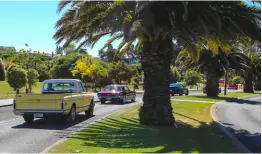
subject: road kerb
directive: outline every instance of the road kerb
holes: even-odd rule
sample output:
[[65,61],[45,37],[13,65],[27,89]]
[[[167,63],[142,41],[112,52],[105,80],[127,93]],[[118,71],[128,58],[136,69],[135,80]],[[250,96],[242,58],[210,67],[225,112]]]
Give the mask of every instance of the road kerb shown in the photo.
[[224,126],[220,121],[219,122],[215,112],[217,111],[217,104],[213,104],[215,105],[212,105],[211,109],[210,113],[211,111],[211,116],[214,121],[220,129],[222,131],[233,141],[235,145],[247,153],[253,153],[243,145],[229,130],[225,127]]

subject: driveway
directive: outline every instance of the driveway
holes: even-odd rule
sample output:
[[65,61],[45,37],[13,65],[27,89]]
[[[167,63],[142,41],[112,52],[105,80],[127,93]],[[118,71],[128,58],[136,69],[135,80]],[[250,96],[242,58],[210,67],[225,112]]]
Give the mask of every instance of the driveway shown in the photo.
[[216,108],[218,108],[217,119],[226,127],[238,138],[240,142],[246,146],[249,150],[255,153],[261,153],[261,96],[258,96],[249,98],[246,99],[232,100],[225,103],[219,103],[215,104]]

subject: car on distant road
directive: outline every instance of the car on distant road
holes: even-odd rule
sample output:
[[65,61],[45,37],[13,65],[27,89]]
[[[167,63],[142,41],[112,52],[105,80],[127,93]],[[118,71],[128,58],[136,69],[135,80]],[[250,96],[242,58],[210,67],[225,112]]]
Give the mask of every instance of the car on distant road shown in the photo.
[[169,87],[170,89],[170,93],[173,97],[175,94],[179,94],[181,97],[183,94],[188,95],[189,93],[189,92],[188,88],[185,88],[187,87],[181,84],[175,83],[171,83]]
[[101,102],[101,104],[105,104],[107,100],[108,101],[119,102],[122,104],[124,104],[129,100],[131,100],[131,102],[135,102],[136,98],[136,93],[135,91],[131,91],[128,87],[129,86],[123,85],[118,85],[114,84],[116,85],[109,85],[105,87],[104,88],[104,89],[99,92],[98,93],[97,95],[98,97]]
[[229,82],[228,87],[228,89],[233,89],[237,90],[238,89],[238,85],[234,83]]
[[42,86],[41,94],[31,94],[33,93],[25,94],[17,94],[13,101],[14,114],[18,115],[22,115],[24,119],[27,123],[33,123],[35,118],[50,118],[59,117],[60,121],[62,119],[72,122],[75,121],[77,113],[81,112],[85,112],[87,116],[92,116],[94,111],[94,96],[87,93],[81,81],[76,79],[51,79],[43,81]]

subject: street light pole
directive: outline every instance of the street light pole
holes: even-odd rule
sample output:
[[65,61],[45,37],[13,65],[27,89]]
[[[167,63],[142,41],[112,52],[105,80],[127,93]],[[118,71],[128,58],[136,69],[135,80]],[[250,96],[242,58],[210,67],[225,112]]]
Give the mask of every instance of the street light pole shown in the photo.
[[225,74],[224,87],[224,95],[228,94],[227,93],[227,89],[228,77],[228,69],[225,70]]
[[[25,43],[25,45],[27,48],[27,53],[28,59],[30,62],[30,54],[29,56],[30,49],[27,43]],[[29,89],[29,93],[31,93],[32,85],[31,86],[31,82],[32,81],[28,81]],[[27,72],[29,72],[29,61],[27,64]],[[28,90],[26,86],[26,93],[28,93]],[[29,79],[30,80],[30,77],[28,77]],[[30,74],[29,73],[29,75],[30,75]]]

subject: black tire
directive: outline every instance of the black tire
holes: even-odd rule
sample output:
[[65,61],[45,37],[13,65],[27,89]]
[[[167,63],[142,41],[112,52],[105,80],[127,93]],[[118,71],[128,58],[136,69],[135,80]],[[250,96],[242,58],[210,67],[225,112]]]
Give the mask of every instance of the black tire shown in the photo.
[[34,120],[34,116],[32,115],[23,115],[23,117],[26,123],[31,124],[33,124]]
[[101,99],[101,104],[105,104],[106,100],[105,99]]
[[126,96],[124,96],[120,101],[121,104],[125,104],[126,102]]
[[179,91],[179,96],[183,96],[183,91],[181,91],[183,90]]
[[134,95],[133,99],[130,100],[133,102],[137,101],[136,100],[136,96]]
[[66,121],[70,123],[71,123],[75,122],[76,118],[76,107],[73,105],[71,108],[71,109],[68,116],[67,115]]
[[176,94],[172,93],[170,94],[173,96]]
[[94,108],[94,104],[92,100],[88,110],[86,111],[85,112],[86,115],[89,116],[93,116]]
[[185,95],[188,96],[189,94],[189,92],[188,89]]

